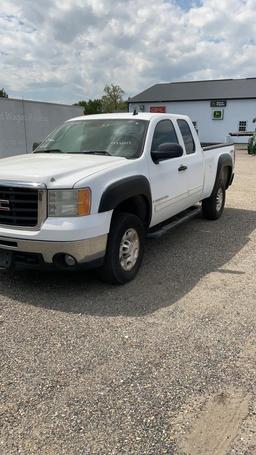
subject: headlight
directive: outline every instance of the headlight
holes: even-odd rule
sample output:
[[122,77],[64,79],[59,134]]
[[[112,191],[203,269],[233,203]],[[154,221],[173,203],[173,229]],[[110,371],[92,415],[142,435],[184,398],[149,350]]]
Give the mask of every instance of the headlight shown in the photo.
[[48,190],[48,217],[67,217],[84,216],[90,214],[91,204],[91,192],[89,188],[83,189],[61,190]]

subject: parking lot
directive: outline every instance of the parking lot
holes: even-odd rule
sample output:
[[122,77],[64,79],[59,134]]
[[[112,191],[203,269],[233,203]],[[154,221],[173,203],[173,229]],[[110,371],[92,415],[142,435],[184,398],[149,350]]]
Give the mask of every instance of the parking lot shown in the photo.
[[4,454],[161,455],[229,455],[233,454],[254,455],[256,451],[256,383],[255,379],[256,345],[255,341],[256,325],[256,286],[255,281],[256,257],[256,157],[247,155],[245,150],[237,150],[235,182],[227,194],[227,206],[221,219],[213,222],[197,218],[156,240],[147,239],[145,261],[137,279],[122,287],[109,286],[98,281],[95,273],[41,273],[33,271],[13,272],[0,271],[1,389],[0,425],[1,429],[0,454]]

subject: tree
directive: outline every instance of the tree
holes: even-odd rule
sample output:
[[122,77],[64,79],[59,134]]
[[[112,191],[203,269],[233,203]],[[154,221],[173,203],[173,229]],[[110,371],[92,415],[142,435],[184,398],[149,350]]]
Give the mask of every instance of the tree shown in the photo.
[[104,95],[99,99],[89,99],[88,101],[82,100],[78,101],[75,105],[80,106],[84,108],[84,114],[86,115],[103,113],[110,113],[116,111],[128,111],[128,102],[123,100],[122,94],[123,96],[124,92],[119,85],[110,84],[105,86],[104,91]]
[[1,89],[0,90],[0,97],[7,98],[8,98],[8,95],[4,88],[3,88]]
[[87,115],[94,114],[98,114],[102,112],[102,104],[100,99],[96,99],[92,100],[90,99],[87,101],[82,100],[77,102],[79,103],[75,103],[75,105],[80,106],[84,108],[84,114]]
[[124,93],[123,89],[118,85],[114,85],[113,83],[104,87],[104,94],[101,99],[103,112],[111,112],[119,110],[127,110],[127,103],[124,102],[122,97]]

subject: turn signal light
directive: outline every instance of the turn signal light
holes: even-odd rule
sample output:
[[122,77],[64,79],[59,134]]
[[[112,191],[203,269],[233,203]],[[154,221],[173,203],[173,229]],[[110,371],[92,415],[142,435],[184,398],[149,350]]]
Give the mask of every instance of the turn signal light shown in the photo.
[[91,206],[91,190],[88,188],[84,188],[86,189],[79,189],[78,192],[78,215],[81,216],[85,216],[90,214]]

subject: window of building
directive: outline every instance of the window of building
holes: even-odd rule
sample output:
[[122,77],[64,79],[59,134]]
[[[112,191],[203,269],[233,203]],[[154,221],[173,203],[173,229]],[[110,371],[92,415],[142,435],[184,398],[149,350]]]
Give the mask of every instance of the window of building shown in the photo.
[[178,124],[182,135],[186,151],[187,154],[191,154],[195,152],[195,145],[194,141],[190,128],[188,124],[185,120],[180,120],[182,119],[178,120]]
[[246,131],[247,127],[247,121],[239,121],[239,132],[243,132]]
[[173,124],[170,120],[161,120],[156,126],[152,142],[152,146],[151,150],[154,151],[158,150],[158,148],[161,144],[169,142],[170,143],[178,143],[178,141],[176,133]]

